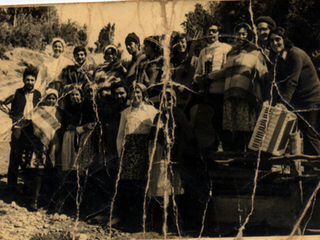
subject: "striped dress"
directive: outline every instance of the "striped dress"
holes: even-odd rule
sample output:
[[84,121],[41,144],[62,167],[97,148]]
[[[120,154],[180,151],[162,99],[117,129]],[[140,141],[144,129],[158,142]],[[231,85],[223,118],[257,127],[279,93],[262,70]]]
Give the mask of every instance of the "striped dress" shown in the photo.
[[250,132],[254,130],[255,124],[260,112],[262,100],[262,95],[261,91],[267,89],[261,89],[261,85],[265,80],[267,70],[267,66],[265,58],[261,51],[254,45],[250,43],[245,43],[240,46],[233,47],[233,48],[229,53],[227,57],[227,61],[224,69],[225,73],[225,86],[224,99],[223,122],[223,127],[225,130],[236,131],[243,131]]

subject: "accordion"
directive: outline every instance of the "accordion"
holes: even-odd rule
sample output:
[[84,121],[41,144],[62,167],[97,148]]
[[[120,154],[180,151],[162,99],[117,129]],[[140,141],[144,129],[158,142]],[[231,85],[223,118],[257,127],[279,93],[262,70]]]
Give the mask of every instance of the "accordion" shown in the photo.
[[259,117],[250,141],[248,148],[255,151],[261,150],[261,151],[269,153],[276,156],[279,156],[284,154],[288,145],[290,135],[296,125],[297,118],[295,114],[282,107],[278,105],[272,106],[268,104],[264,104]]

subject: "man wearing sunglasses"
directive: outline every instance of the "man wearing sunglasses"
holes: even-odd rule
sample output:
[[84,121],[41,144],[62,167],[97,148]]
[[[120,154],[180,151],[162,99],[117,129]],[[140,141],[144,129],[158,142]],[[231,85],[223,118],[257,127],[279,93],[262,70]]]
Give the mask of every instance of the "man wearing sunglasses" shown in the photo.
[[202,92],[206,96],[205,103],[209,105],[213,108],[214,112],[214,116],[212,122],[213,127],[219,138],[217,137],[211,149],[216,151],[220,143],[218,139],[222,140],[222,146],[226,145],[223,140],[224,136],[222,126],[223,106],[225,79],[208,79],[207,77],[209,73],[220,70],[224,66],[226,62],[227,54],[232,48],[229,44],[223,43],[219,41],[219,36],[220,24],[217,22],[207,24],[205,28],[205,34],[208,44],[208,46],[201,50],[199,57],[197,66],[194,77],[194,82],[198,85],[198,89],[200,93]]

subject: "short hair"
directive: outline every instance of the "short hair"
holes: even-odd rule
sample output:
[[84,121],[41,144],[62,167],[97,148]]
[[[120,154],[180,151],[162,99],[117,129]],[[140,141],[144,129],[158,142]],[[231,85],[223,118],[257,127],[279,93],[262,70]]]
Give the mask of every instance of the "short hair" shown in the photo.
[[185,33],[175,32],[175,35],[173,32],[171,39],[171,47],[174,48],[180,43],[181,39],[186,39],[187,41],[187,34]]
[[114,96],[114,94],[115,90],[122,87],[124,88],[127,94],[128,97],[129,93],[129,89],[128,88],[123,82],[119,81],[120,82],[116,82],[112,83],[110,89],[111,87],[111,91]]
[[279,36],[283,39],[285,48],[290,49],[292,46],[293,48],[293,43],[290,41],[284,28],[280,27],[276,27],[275,29],[270,31],[270,33],[268,37],[268,42],[270,46],[270,38],[272,34],[275,34]]
[[207,21],[204,26],[204,32],[207,36],[207,32],[208,28],[210,28],[212,26],[216,26],[218,27],[218,31],[220,31],[221,27],[221,26],[220,22],[212,19],[212,20]]
[[26,76],[30,75],[35,77],[36,80],[37,78],[38,72],[38,68],[33,66],[30,66],[26,68],[23,73],[23,81],[26,77]]
[[78,46],[74,48],[73,54],[74,56],[79,52],[83,51],[87,57],[87,52],[85,48],[86,47],[80,46]]

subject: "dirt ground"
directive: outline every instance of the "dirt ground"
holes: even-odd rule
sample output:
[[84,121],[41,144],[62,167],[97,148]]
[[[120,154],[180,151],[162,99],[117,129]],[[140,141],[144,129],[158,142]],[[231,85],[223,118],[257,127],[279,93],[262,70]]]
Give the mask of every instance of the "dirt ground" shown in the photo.
[[[5,112],[0,111],[0,208],[0,239],[12,239],[16,240],[35,239],[60,239],[77,239],[81,240],[98,239],[135,239],[139,239],[143,238],[143,233],[131,233],[131,234],[114,229],[110,229],[108,222],[109,218],[106,216],[98,216],[93,218],[88,221],[80,221],[76,215],[52,212],[48,212],[47,207],[42,207],[36,212],[31,212],[27,210],[28,203],[22,192],[23,180],[20,173],[18,183],[18,193],[14,195],[8,195],[6,191],[7,174],[9,162],[11,131],[12,121]],[[14,93],[16,89],[23,86],[22,75],[24,69],[26,65],[31,64],[38,67],[49,55],[50,50],[41,53],[22,48],[18,48],[6,53],[10,60],[0,60],[0,100],[2,101]],[[162,238],[161,234],[153,232],[149,232],[145,237],[149,239]],[[103,59],[102,54],[91,56],[96,63],[102,63]],[[66,53],[67,57],[72,57],[71,48]],[[170,235],[169,233],[168,238],[172,238],[176,234]]]

